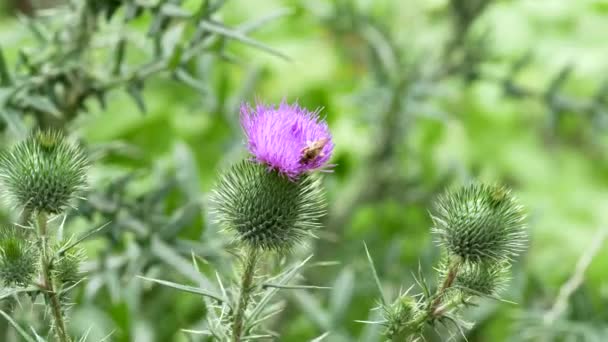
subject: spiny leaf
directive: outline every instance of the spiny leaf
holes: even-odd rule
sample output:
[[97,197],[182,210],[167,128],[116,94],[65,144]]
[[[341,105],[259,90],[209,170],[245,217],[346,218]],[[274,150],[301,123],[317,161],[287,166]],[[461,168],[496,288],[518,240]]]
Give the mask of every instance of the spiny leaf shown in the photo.
[[202,289],[195,287],[158,279],[141,276],[136,276],[141,279],[159,284],[164,286],[169,287],[185,292],[196,294],[207,297],[211,298],[219,302],[224,303],[224,299],[218,295]]
[[22,327],[18,325],[18,323],[13,320],[7,313],[0,309],[0,315],[2,315],[15,329],[23,339],[27,342],[35,342],[37,341],[28,334],[26,332]]
[[384,306],[385,305],[387,304],[387,300],[382,287],[381,282],[379,278],[372,258],[365,242],[363,242],[367,257],[370,268],[380,294],[381,302]]
[[232,30],[224,26],[205,20],[203,20],[199,25],[203,28],[215,33],[225,36],[228,38],[233,39],[242,43],[259,49],[265,51],[278,57],[282,58],[286,60],[291,60],[288,56],[268,46],[253,39],[248,37],[242,33],[238,31]]

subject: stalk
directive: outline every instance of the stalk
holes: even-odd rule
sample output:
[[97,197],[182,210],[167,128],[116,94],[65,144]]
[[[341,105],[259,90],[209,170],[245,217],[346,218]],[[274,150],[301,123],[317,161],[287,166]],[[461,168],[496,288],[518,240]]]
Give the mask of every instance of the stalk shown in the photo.
[[42,276],[42,286],[48,303],[50,303],[52,315],[54,320],[54,328],[56,332],[58,340],[61,342],[72,342],[67,332],[60,301],[55,291],[51,271],[51,259],[49,256],[49,248],[47,230],[47,214],[41,211],[37,216],[37,224],[38,232],[41,243],[41,254]]
[[429,311],[433,317],[438,316],[441,312],[441,305],[443,297],[445,293],[453,284],[455,280],[458,273],[459,268],[463,260],[457,256],[452,258],[451,258],[447,274],[442,284],[436,293],[435,298],[432,302]]
[[240,342],[242,338],[245,315],[245,313],[251,297],[253,286],[253,280],[257,263],[259,258],[259,255],[257,250],[253,248],[247,248],[245,251],[245,257],[243,261],[243,272],[241,277],[239,298],[233,319],[232,340],[234,342]]

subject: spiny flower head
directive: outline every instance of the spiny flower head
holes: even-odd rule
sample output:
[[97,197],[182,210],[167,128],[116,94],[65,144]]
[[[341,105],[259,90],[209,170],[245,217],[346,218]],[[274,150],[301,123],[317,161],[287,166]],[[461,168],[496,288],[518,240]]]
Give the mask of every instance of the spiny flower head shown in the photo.
[[307,236],[312,236],[314,230],[320,227],[320,218],[325,214],[325,204],[324,195],[319,176],[312,174],[306,174],[294,180],[281,176],[277,171],[269,171],[263,165],[246,160],[234,166],[222,175],[211,198],[216,218],[221,226],[230,231],[234,232],[237,240],[241,243],[255,249],[264,250],[282,251],[291,249],[295,244]]
[[26,139],[3,153],[0,157],[0,180],[11,203],[19,207],[34,211],[56,214],[62,212],[68,206],[70,202],[85,186],[88,161],[82,150],[76,145],[66,140],[59,131],[38,131],[32,134]]
[[329,160],[334,147],[331,134],[326,122],[320,118],[318,112],[310,112],[296,104],[290,105],[283,102],[277,107],[257,104],[255,108],[245,104],[241,107],[241,123],[246,135],[249,152],[253,155],[255,161],[268,166],[269,169],[274,169],[293,180],[305,172],[323,167]]
[[435,212],[432,217],[434,224],[433,231],[438,238],[439,244],[445,247],[449,255],[461,257],[465,262],[494,262],[502,260],[508,260],[517,255],[524,249],[527,235],[524,220],[525,216],[522,208],[507,188],[478,184],[472,184],[453,191],[449,191],[438,199]]

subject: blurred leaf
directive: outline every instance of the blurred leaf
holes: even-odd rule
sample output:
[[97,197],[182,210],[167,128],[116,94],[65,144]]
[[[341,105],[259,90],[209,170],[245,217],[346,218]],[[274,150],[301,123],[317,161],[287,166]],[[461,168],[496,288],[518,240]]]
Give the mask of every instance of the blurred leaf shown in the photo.
[[26,333],[26,331],[15,322],[8,314],[1,310],[0,311],[0,315],[2,315],[13,327],[25,341],[30,342],[36,342],[36,340]]
[[[25,137],[27,133],[27,129],[24,123],[21,118],[17,112],[9,108],[3,108],[0,104],[0,116],[7,124],[9,128],[17,138],[21,138]],[[0,94],[1,97],[1,91]]]
[[242,33],[238,31],[232,30],[221,25],[207,21],[208,20],[203,20],[199,25],[203,28],[210,31],[227,37],[267,52],[276,56],[282,58],[286,60],[290,60],[290,58],[282,53],[268,46],[248,37]]
[[330,311],[334,322],[338,322],[342,320],[347,310],[351,303],[353,295],[355,280],[355,275],[351,268],[347,266],[339,274],[333,286],[333,289],[330,298]]
[[195,202],[191,202],[176,211],[171,217],[169,222],[164,226],[160,232],[160,236],[164,239],[172,239],[176,237],[182,229],[192,224],[196,217],[200,216],[201,208],[200,204]]
[[296,301],[299,307],[309,319],[313,321],[319,328],[325,331],[331,330],[331,318],[329,314],[323,310],[321,303],[314,297],[309,293],[305,291],[296,291],[292,293],[292,296]]
[[176,176],[179,188],[187,195],[189,200],[194,201],[199,199],[201,185],[198,177],[199,173],[196,160],[193,152],[188,145],[183,142],[178,142],[174,148],[173,155],[176,167]]
[[9,71],[7,67],[6,61],[3,50],[1,44],[0,47],[0,86],[7,86],[11,84],[12,82],[12,78]]
[[127,87],[127,91],[137,106],[141,113],[147,113],[147,109],[146,106],[145,101],[142,94],[142,86],[135,83],[130,83]]
[[175,283],[168,281],[140,276],[138,278],[148,281],[156,283],[161,285],[179,290],[184,292],[196,294],[207,297],[211,298],[219,302],[223,302],[225,300],[218,295],[202,289],[196,287]]
[[56,107],[54,103],[47,98],[46,97],[28,94],[28,95],[19,99],[27,105],[41,112],[50,114],[58,118],[61,118],[62,114],[60,110]]

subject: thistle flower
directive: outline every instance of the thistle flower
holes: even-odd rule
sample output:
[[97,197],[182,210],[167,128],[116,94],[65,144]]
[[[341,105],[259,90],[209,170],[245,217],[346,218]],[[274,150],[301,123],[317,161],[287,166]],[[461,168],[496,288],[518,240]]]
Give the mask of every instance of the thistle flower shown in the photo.
[[274,171],[270,171],[261,164],[246,160],[236,165],[222,175],[212,197],[215,212],[218,222],[226,229],[234,232],[239,241],[253,248],[264,250],[283,250],[290,249],[293,245],[307,236],[312,236],[314,230],[320,226],[320,219],[325,212],[324,193],[321,186],[319,177],[312,174],[305,174],[295,180],[291,180]]
[[294,179],[305,172],[323,167],[329,159],[334,147],[327,123],[319,118],[318,112],[310,112],[296,104],[292,105],[283,102],[277,108],[259,104],[254,108],[244,104],[241,108],[241,123],[246,135],[248,148],[255,161],[265,165],[270,169],[275,169],[289,178]]
[[85,185],[88,161],[81,149],[77,146],[67,141],[62,134],[56,131],[37,131],[0,156],[0,180],[12,204],[28,210],[56,214],[63,211]]
[[524,248],[526,237],[523,209],[507,189],[502,187],[473,184],[449,192],[440,197],[436,204],[436,210],[432,218],[434,223],[433,232],[437,235],[439,244],[444,246],[450,255],[459,256],[466,262],[495,262],[514,257]]
[[0,228],[0,279],[5,286],[26,286],[30,284],[38,269],[38,255],[36,250],[31,243],[26,240],[24,235],[17,230],[19,228],[8,227]]

